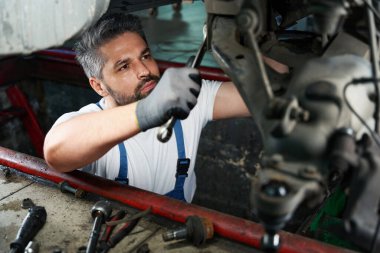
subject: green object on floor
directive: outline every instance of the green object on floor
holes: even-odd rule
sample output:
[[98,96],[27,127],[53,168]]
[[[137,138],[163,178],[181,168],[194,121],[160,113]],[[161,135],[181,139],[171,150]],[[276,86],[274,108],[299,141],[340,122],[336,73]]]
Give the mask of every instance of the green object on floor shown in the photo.
[[343,220],[341,219],[346,203],[347,198],[342,188],[338,187],[335,191],[325,202],[323,207],[319,211],[315,218],[311,222],[308,233],[312,235],[315,238],[321,241],[338,246],[354,250],[359,250],[359,248],[349,241],[333,232],[338,230],[343,227]]

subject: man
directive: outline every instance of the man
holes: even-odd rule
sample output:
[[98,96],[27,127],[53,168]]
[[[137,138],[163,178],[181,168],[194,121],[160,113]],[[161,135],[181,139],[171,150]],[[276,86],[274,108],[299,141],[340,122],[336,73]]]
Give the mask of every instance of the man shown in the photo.
[[[44,147],[45,159],[52,168],[66,173],[79,168],[97,175],[161,194],[166,194],[175,198],[191,202],[195,191],[196,183],[194,167],[199,139],[202,129],[209,120],[248,116],[249,112],[233,84],[204,81],[201,88],[199,74],[196,69],[189,68],[167,69],[161,79],[157,64],[152,57],[138,18],[132,15],[112,14],[103,17],[85,33],[75,47],[77,58],[89,79],[90,86],[103,98],[96,104],[87,105],[78,111],[65,114],[60,117],[46,136]],[[183,120],[178,120],[172,138],[166,143],[160,143],[156,137],[158,128],[172,116]]]

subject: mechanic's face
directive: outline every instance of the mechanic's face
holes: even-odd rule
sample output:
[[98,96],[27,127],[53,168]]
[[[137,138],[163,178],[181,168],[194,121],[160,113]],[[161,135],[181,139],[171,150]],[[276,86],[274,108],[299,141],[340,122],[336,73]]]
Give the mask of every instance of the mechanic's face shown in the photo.
[[156,85],[159,79],[159,70],[156,62],[152,57],[149,49],[145,41],[136,33],[130,32],[126,32],[102,46],[100,49],[101,54],[105,60],[105,64],[103,68],[103,79],[102,81],[107,91],[117,105],[123,105],[131,103],[147,96],[153,89]]

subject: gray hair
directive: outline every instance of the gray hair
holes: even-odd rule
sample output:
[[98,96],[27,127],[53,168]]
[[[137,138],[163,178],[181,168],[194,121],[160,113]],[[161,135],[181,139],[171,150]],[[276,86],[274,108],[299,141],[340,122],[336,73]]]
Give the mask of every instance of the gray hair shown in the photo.
[[95,77],[102,80],[102,70],[105,64],[105,60],[98,49],[111,40],[126,32],[134,32],[138,34],[146,41],[145,35],[143,31],[141,23],[138,17],[133,15],[126,15],[119,13],[103,15],[96,23],[85,32],[83,34],[81,38],[74,46],[74,50],[76,53],[76,58],[83,68],[85,73],[88,78]]

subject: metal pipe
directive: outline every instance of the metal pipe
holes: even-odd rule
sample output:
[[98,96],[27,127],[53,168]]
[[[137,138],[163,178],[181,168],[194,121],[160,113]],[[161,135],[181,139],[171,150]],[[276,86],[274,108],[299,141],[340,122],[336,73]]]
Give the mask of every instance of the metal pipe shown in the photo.
[[[109,199],[121,202],[132,207],[139,209],[145,209],[152,207],[152,213],[178,222],[185,223],[188,216],[195,215],[209,219],[214,223],[214,231],[221,236],[226,238],[258,248],[260,247],[260,240],[264,232],[263,226],[251,221],[229,215],[192,204],[190,204],[157,194],[125,185],[80,171],[75,171],[67,173],[58,172],[48,167],[44,160],[8,149],[0,146],[0,164],[17,170],[35,176],[57,183],[64,181],[69,182],[73,187],[102,196]],[[346,249],[340,248],[287,232],[281,231],[280,234],[282,240],[280,248],[278,252],[282,253],[321,252],[319,253],[353,252]]]
[[[379,82],[377,81],[380,74],[379,63],[379,53],[378,48],[379,44],[377,38],[377,32],[374,14],[370,8],[368,6],[367,11],[367,18],[369,29],[369,38],[370,50],[372,66],[372,76],[374,80],[375,89],[376,93],[376,103],[374,119],[375,119],[375,129],[374,129],[376,133],[380,133],[379,131],[380,109],[379,110],[380,104],[380,91]],[[372,6],[373,0],[369,1],[371,6]]]

